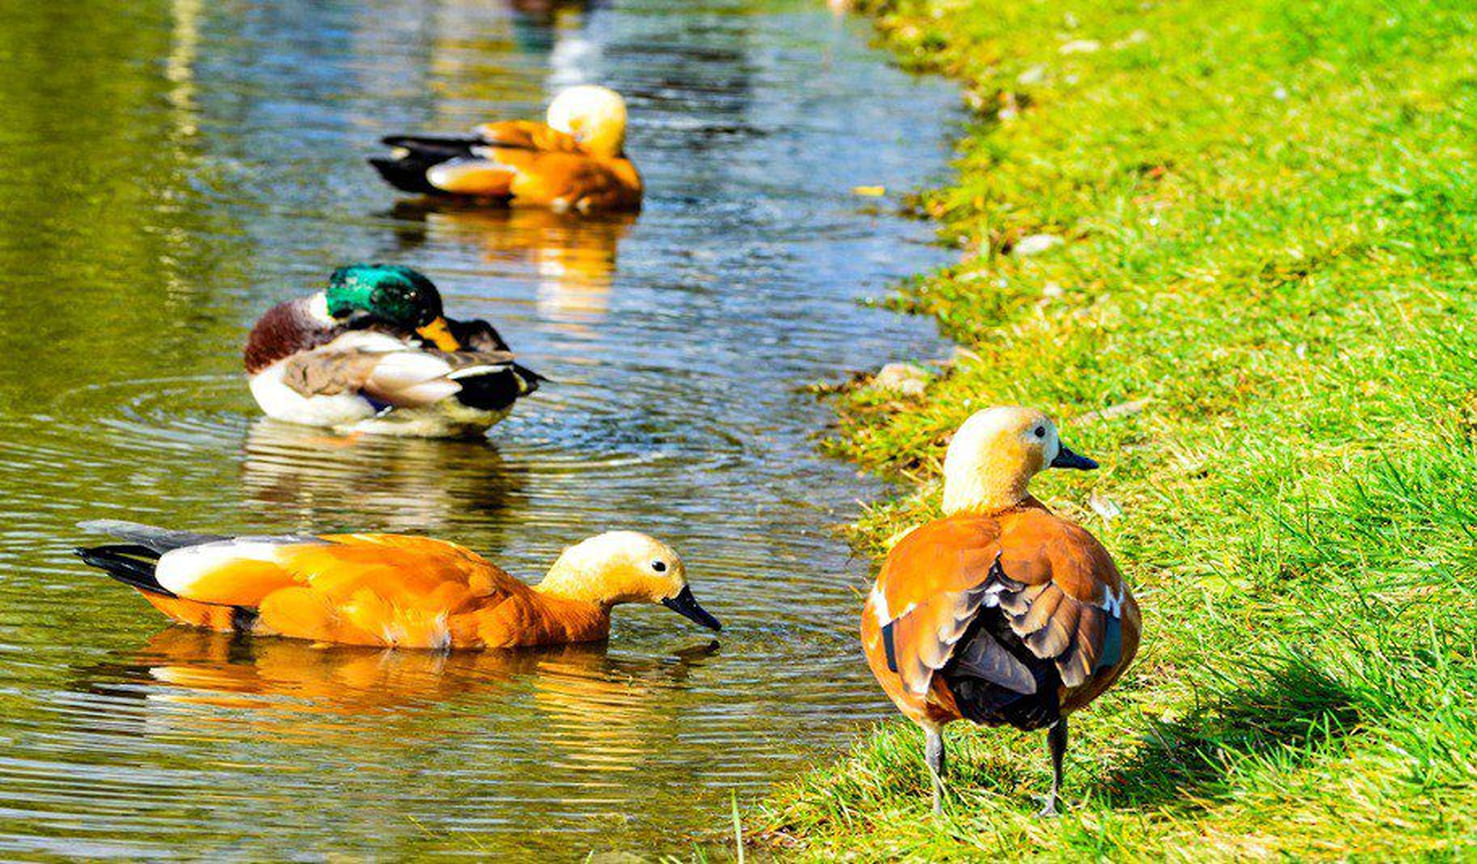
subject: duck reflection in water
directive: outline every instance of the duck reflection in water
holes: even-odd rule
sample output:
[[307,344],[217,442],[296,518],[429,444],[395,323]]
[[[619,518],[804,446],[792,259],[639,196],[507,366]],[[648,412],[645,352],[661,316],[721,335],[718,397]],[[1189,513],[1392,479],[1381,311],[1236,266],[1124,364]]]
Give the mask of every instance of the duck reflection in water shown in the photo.
[[[304,715],[346,721],[359,716],[434,720],[446,711],[486,713],[494,724],[556,733],[537,736],[552,743],[572,762],[597,761],[605,768],[637,768],[682,689],[691,671],[718,650],[718,642],[701,643],[667,657],[610,657],[605,643],[475,652],[388,650],[316,645],[298,640],[241,636],[172,625],[124,660],[83,669],[81,689],[113,697],[133,697],[170,710],[148,711],[140,718],[152,732],[215,728],[228,712],[233,728],[252,733],[322,736],[336,723],[298,724]],[[342,729],[347,735],[360,727],[353,722]]]
[[632,213],[573,215],[535,208],[481,208],[455,202],[426,199],[399,202],[390,214],[401,224],[396,236],[402,252],[429,242],[477,245],[484,250],[483,259],[500,271],[530,275],[537,285],[537,308],[543,319],[568,332],[583,333],[603,320],[608,313],[619,244],[638,217]]
[[250,425],[243,445],[242,484],[249,506],[278,518],[287,513],[310,525],[333,521],[333,516],[351,509],[359,519],[382,530],[429,532],[469,518],[492,513],[504,514],[511,502],[517,500],[527,472],[506,464],[491,441],[433,440],[379,436],[343,436],[264,418]]
[[554,56],[556,69],[597,50],[584,34],[592,13],[606,4],[597,0],[507,0],[507,5],[512,13],[513,38],[519,49],[526,53]]

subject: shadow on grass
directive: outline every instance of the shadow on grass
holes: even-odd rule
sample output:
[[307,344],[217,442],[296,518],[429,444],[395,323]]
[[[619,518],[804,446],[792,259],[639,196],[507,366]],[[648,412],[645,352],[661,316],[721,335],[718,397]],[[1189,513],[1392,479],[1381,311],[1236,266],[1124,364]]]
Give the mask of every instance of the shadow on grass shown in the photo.
[[1282,658],[1273,666],[1263,667],[1252,683],[1218,692],[1215,703],[1173,722],[1151,722],[1145,741],[1131,762],[1098,784],[1112,806],[1129,807],[1171,803],[1189,798],[1199,801],[1222,798],[1229,793],[1234,767],[1250,758],[1272,758],[1289,767],[1299,766],[1334,742],[1352,734],[1360,718],[1355,693],[1306,658]]

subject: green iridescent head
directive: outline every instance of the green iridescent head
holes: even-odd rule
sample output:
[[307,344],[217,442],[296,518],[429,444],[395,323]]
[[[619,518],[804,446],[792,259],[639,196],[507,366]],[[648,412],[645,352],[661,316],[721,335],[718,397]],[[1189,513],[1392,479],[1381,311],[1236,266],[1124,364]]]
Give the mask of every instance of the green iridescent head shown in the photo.
[[441,297],[434,284],[424,275],[410,268],[397,265],[356,263],[334,270],[325,293],[329,314],[338,320],[357,315],[367,315],[391,325],[412,328],[424,327],[441,318],[443,310]]

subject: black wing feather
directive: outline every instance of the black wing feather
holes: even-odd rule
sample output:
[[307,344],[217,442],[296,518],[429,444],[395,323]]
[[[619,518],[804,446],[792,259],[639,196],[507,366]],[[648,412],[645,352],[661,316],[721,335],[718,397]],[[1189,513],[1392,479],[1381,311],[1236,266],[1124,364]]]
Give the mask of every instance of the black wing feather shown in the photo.
[[81,548],[75,550],[85,563],[102,570],[118,581],[140,590],[169,597],[177,596],[158,583],[155,572],[159,555],[147,547],[135,544],[112,544],[100,546]]
[[984,583],[975,590],[984,598],[992,596],[999,599],[992,606],[982,603],[941,673],[964,717],[974,722],[990,726],[1007,725],[1026,730],[1037,729],[1054,724],[1060,717],[1060,697],[1061,677],[1054,660],[1037,657],[1011,627],[1006,613],[999,604],[1026,587],[1007,577],[997,559]]

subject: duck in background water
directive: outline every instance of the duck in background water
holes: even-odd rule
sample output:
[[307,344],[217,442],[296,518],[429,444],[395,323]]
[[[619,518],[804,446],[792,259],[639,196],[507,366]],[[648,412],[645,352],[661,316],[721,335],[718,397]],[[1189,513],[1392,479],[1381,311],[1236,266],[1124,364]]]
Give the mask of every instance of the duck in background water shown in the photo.
[[624,151],[627,115],[624,99],[615,91],[597,85],[580,85],[563,90],[549,105],[546,124],[533,121],[505,121],[479,125],[470,137],[391,135],[381,141],[394,150],[389,157],[373,157],[368,160],[388,183],[402,191],[428,195],[450,195],[517,206],[530,206],[577,212],[639,210],[643,193],[642,179]]
[[224,632],[291,637],[329,644],[449,650],[475,650],[597,642],[608,638],[612,607],[631,602],[659,603],[713,631],[721,630],[719,621],[697,604],[676,551],[648,535],[629,531],[605,532],[566,549],[537,586],[528,586],[464,546],[429,538],[389,534],[293,535],[236,537],[198,534],[106,519],[78,526],[124,542],[77,549],[84,561],[139,591],[151,604],[177,622]]
[[1138,608],[1107,550],[1085,528],[1055,516],[1027,491],[1030,478],[1047,467],[1093,470],[1098,464],[1062,446],[1054,423],[1043,412],[1019,407],[996,407],[976,413],[960,427],[947,452],[944,468],[944,517],[913,530],[893,547],[863,609],[861,633],[868,662],[880,684],[899,709],[925,731],[927,760],[933,779],[935,813],[940,811],[945,755],[942,728],[959,718],[990,726],[1008,725],[1025,730],[1046,728],[1054,778],[1042,815],[1057,813],[1069,714],[1087,705],[1117,680],[1135,656],[1142,627]]
[[424,437],[467,437],[481,434],[507,416],[516,400],[537,390],[541,377],[518,364],[497,331],[484,320],[457,321],[444,318],[440,294],[429,279],[411,268],[380,264],[356,264],[336,269],[325,292],[273,306],[253,327],[243,354],[253,396],[269,418],[341,431]]

